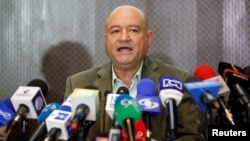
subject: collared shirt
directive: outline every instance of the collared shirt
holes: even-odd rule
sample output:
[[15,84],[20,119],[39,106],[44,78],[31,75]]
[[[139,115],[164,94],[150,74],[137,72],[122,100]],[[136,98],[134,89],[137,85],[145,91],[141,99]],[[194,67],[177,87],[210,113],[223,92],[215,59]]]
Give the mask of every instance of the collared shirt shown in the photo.
[[[135,75],[134,75],[131,81],[132,81],[132,83],[130,87],[128,88],[130,96],[134,97],[135,99],[137,92],[137,85],[141,78],[141,73],[143,64],[143,62]],[[128,87],[122,82],[123,81],[118,78],[117,77],[114,71],[113,64],[112,67],[112,83],[113,93],[116,93],[119,88],[123,86],[126,87]]]

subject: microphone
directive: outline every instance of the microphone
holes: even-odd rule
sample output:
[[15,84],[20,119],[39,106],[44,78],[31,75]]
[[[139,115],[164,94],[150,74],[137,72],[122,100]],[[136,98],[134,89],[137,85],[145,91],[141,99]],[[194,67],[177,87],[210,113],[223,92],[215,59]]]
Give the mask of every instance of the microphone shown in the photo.
[[129,90],[125,87],[120,87],[119,89],[118,87],[117,93],[114,94],[112,93],[107,94],[107,99],[105,109],[111,119],[115,118],[114,117],[114,105],[117,97],[118,97],[122,94],[127,94],[127,95],[129,94]]
[[119,94],[129,94],[129,91],[127,87],[123,86],[122,86],[118,88],[116,93]]
[[48,117],[45,121],[46,123],[48,133],[46,135],[44,141],[55,141],[56,139],[67,140],[71,134],[70,124],[72,119],[72,113],[68,111],[59,110],[55,109]]
[[[48,91],[48,87],[46,83],[42,80],[38,79],[34,79],[28,83],[27,86],[19,86],[17,90],[15,92],[11,97],[10,100],[15,110],[16,114],[16,115],[11,124],[7,132],[6,139],[7,141],[9,136],[14,126],[18,123],[25,122],[25,121],[26,118],[31,119],[37,119],[38,116],[41,112],[43,108],[47,105],[44,97],[47,93]],[[22,132],[25,132],[25,123],[22,126]]]
[[[218,99],[216,99],[221,86],[218,82],[214,81],[202,81],[200,82],[190,82],[184,83],[184,86],[185,88],[192,97],[196,103],[203,112],[206,112],[207,110],[208,109],[206,104],[209,104],[211,102],[213,103],[215,98],[216,101]],[[214,107],[219,107],[217,106],[216,106]],[[206,100],[208,101],[203,101]]]
[[14,108],[13,110],[12,105],[10,101],[10,98],[8,98],[4,99],[4,100],[0,102],[0,127],[1,127],[6,125],[13,120],[16,114],[14,111]]
[[177,104],[178,106],[181,101],[183,96],[183,85],[181,81],[177,78],[172,76],[162,76],[159,81],[159,94],[162,105],[168,109],[166,109],[167,117],[167,123],[168,123],[166,131],[167,131],[166,138],[172,140],[176,139],[176,134],[177,130],[176,126],[177,122],[177,114],[176,109],[177,111]]
[[247,74],[245,74],[244,70],[239,67],[235,65],[224,62],[220,62],[218,68],[219,73],[221,74],[226,81],[228,85],[231,90],[231,96],[230,94],[231,99],[230,104],[234,105],[232,111],[235,112],[236,117],[235,118],[237,122],[238,120],[238,124],[243,121],[245,123],[249,124],[250,122],[250,98],[249,93],[250,95],[249,84],[249,79]]
[[[85,115],[81,115],[82,116],[86,116],[81,118],[82,122],[84,122],[80,127],[75,125],[73,125],[77,123],[73,121],[71,127],[73,128],[71,128],[74,132],[76,129],[74,128],[78,127],[77,137],[81,139],[85,139],[87,137],[89,129],[95,122],[97,118],[99,115],[99,106],[100,96],[99,98],[100,91],[96,88],[86,89],[88,88],[76,88],[71,95],[72,107],[72,115],[77,116],[78,116],[81,114],[76,110],[81,110],[85,111]],[[76,119],[77,118],[73,119],[76,120]],[[80,107],[78,106],[81,105]],[[79,123],[81,122],[80,120]]]
[[204,77],[202,80],[205,81],[212,81],[210,80],[216,81],[220,83],[221,87],[218,93],[219,93],[217,97],[218,103],[219,101],[220,106],[224,112],[226,117],[231,124],[233,125],[235,124],[233,120],[232,115],[227,107],[226,103],[228,103],[229,97],[231,91],[228,86],[225,82],[221,76],[221,75],[216,76],[213,74],[216,74],[211,67],[207,64],[201,64],[201,65],[197,67],[194,74],[195,74],[195,76],[199,78]]
[[60,106],[61,105],[56,102],[52,102],[52,103],[46,105],[43,109],[37,120],[38,124],[40,124],[45,121],[48,116],[54,111],[52,110],[59,109]]
[[[220,103],[217,100],[217,96],[220,89],[220,85],[218,82],[214,81],[202,81],[198,82],[190,82],[184,83],[185,90],[189,93],[198,106],[205,114],[206,121],[206,125],[213,124],[218,124],[217,118],[216,118],[218,114],[217,115],[217,111],[220,107]],[[232,116],[231,113],[227,113],[228,117],[233,117]],[[230,119],[232,118],[228,118]]]
[[106,112],[108,113],[112,120],[112,124],[110,129],[109,131],[109,135],[108,140],[111,141],[116,141],[121,139],[121,131],[122,127],[120,126],[118,122],[115,118],[114,112],[114,108],[115,102],[117,97],[123,94],[126,95],[130,94],[129,93],[129,91],[127,87],[122,86],[120,87],[119,87],[116,93],[116,94],[109,93],[107,96],[107,103],[105,107]]
[[243,77],[247,78],[248,76],[246,75],[244,70],[240,67],[236,65],[225,62],[219,62],[218,69],[219,74],[223,76],[224,80],[229,73],[229,75],[233,73],[234,73]]
[[200,65],[196,68],[194,72],[194,76],[198,78],[203,81],[208,81],[213,80],[219,83],[220,83],[221,86],[219,92],[218,91],[218,96],[222,98],[227,103],[229,99],[230,93],[231,91],[228,86],[224,80],[221,75],[217,75],[215,71],[212,68],[212,67],[207,64],[202,64]]
[[143,78],[137,85],[137,94],[136,98],[139,104],[142,108],[144,122],[146,123],[147,132],[146,137],[147,141],[150,141],[152,132],[150,131],[152,130],[151,123],[151,117],[159,114],[161,109],[160,106],[160,99],[158,96],[154,96],[156,95],[156,91],[154,81],[150,79],[146,78]]
[[46,125],[47,129],[47,133],[44,138],[44,141],[55,141],[53,140],[60,139],[67,140],[72,133],[72,132],[70,127],[72,119],[71,107],[72,107],[71,95],[69,95],[65,101],[57,108],[52,111],[45,120]]
[[11,102],[11,97],[6,97],[8,98],[5,98],[2,102],[9,108],[13,111],[15,111],[15,110],[12,103]]
[[249,83],[248,88],[250,91],[250,78],[249,80],[250,76],[250,65],[245,67],[244,66],[243,70],[248,77],[248,85]]
[[248,75],[249,78],[250,76],[250,65],[245,67],[244,66],[243,71],[244,71],[246,75]]
[[18,123],[22,120],[26,118],[33,119],[37,119],[39,114],[41,113],[42,109],[46,106],[46,102],[44,97],[47,93],[48,89],[47,85],[43,80],[35,79],[26,84],[28,85],[26,86],[19,86],[11,98],[11,102],[16,112],[16,116],[14,120],[14,125],[17,121]]
[[45,121],[48,116],[56,109],[59,109],[60,105],[58,103],[54,102],[53,102],[49,104],[44,107],[41,113],[38,118],[38,121],[37,121],[39,125],[39,127],[38,127],[30,138],[29,141],[36,141],[40,139],[43,139],[44,136],[47,132],[46,123]]
[[134,123],[138,121],[141,117],[142,113],[141,107],[134,98],[128,95],[121,95],[115,99],[115,118],[120,126],[124,127],[128,137],[128,141],[135,141],[135,134]]
[[27,86],[31,86],[32,88],[32,86],[37,87],[39,87],[41,90],[44,97],[46,97],[48,91],[48,87],[46,82],[40,79],[34,79],[30,81],[27,85]]
[[[147,131],[145,130],[147,130],[145,125],[143,121],[142,120],[138,120],[135,124],[135,141],[146,141],[146,137],[147,133],[146,133]],[[126,141],[128,140],[126,132],[123,127],[122,132],[122,136],[121,140],[118,141]]]
[[235,95],[231,95],[237,98],[242,105],[247,105],[249,102],[249,89],[247,89],[249,86],[249,79],[247,74],[239,67],[235,65],[224,62],[220,62],[218,68],[219,72],[227,82],[228,85],[233,92],[233,93],[231,94],[236,93]]
[[97,117],[99,113],[99,95],[100,91],[96,89],[88,89],[76,88],[71,95],[72,107],[72,114],[75,115],[75,110],[78,106],[79,105],[83,103],[87,105],[89,107],[89,111],[88,115],[87,115],[85,120],[90,121],[96,121]]
[[71,129],[75,131],[79,129],[79,125],[84,125],[85,120],[90,111],[90,108],[85,104],[81,104],[77,106],[75,112],[73,119],[71,123]]

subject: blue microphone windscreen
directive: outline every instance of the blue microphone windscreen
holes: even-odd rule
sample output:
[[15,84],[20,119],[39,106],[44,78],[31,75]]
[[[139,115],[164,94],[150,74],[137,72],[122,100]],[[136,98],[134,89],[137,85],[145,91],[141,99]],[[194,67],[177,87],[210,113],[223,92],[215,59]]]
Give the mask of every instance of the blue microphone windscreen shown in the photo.
[[38,123],[39,124],[40,124],[45,121],[48,116],[56,109],[59,109],[60,106],[61,105],[55,102],[53,102],[51,103],[46,105],[41,112],[39,116],[37,121]]
[[137,94],[136,99],[141,107],[143,112],[145,113],[149,113],[153,116],[158,114],[160,111],[160,100],[158,96],[156,96],[155,85],[154,81],[150,79],[146,78],[145,78],[140,81],[139,82],[137,86]]
[[155,85],[154,81],[148,78],[144,78],[140,80],[137,85],[137,95],[151,96],[155,96],[156,94]]
[[13,120],[15,116],[15,112],[13,111],[7,106],[2,102],[0,102],[0,114],[1,112],[0,117],[0,127],[3,126],[7,125],[9,122]]
[[2,102],[9,108],[13,111],[15,111],[15,110],[12,104],[10,97],[6,97],[8,98],[5,98]]

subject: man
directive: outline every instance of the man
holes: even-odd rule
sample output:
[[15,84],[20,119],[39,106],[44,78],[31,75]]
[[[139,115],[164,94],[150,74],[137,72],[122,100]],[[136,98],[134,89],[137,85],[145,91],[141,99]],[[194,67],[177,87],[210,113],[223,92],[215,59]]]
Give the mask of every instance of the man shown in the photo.
[[[169,75],[179,78],[183,82],[188,78],[192,77],[192,75],[186,71],[164,63],[158,60],[146,56],[149,48],[152,42],[152,30],[148,30],[147,20],[143,12],[139,9],[135,7],[126,5],[115,8],[112,12],[111,12],[106,21],[104,37],[105,47],[106,52],[111,61],[102,65],[76,74],[67,78],[65,98],[69,96],[75,88],[84,88],[91,85],[96,87],[101,91],[99,117],[95,124],[90,128],[88,138],[93,141],[97,133],[104,132],[108,132],[111,126],[111,119],[105,112],[104,104],[105,100],[105,91],[108,90],[115,93],[118,88],[122,86],[129,87],[130,95],[134,97],[136,96],[136,84],[143,78],[148,78],[154,81],[157,87],[160,76]],[[181,102],[178,106],[177,112],[178,116],[178,130],[177,136],[179,141],[198,141],[205,139],[199,129],[201,125],[199,118],[201,113],[189,95],[185,93]],[[165,140],[166,118],[165,108],[164,110],[163,108],[160,114],[152,118],[152,138],[161,141]]]

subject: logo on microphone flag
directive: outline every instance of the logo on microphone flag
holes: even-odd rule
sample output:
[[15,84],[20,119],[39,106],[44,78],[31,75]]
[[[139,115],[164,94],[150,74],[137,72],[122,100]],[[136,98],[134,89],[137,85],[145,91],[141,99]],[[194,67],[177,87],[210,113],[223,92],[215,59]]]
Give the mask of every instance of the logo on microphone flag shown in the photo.
[[221,86],[220,83],[219,83],[215,81],[203,81],[201,82],[192,82],[184,83],[184,86],[186,89],[191,95],[196,102],[203,111],[206,111],[207,107],[204,102],[202,102],[201,98],[205,91],[206,92],[210,94],[215,97],[217,97],[219,91]]
[[155,114],[161,113],[160,112],[160,102],[161,104],[159,97],[154,96],[148,97],[150,96],[145,96],[137,95],[137,99],[138,103],[142,108],[144,112],[149,112],[154,115]]

